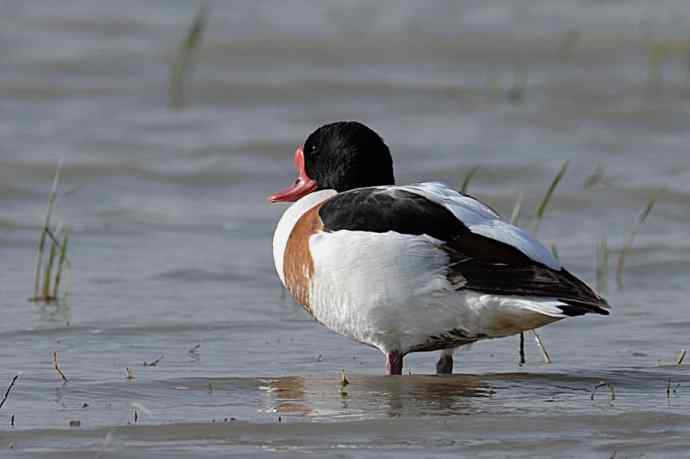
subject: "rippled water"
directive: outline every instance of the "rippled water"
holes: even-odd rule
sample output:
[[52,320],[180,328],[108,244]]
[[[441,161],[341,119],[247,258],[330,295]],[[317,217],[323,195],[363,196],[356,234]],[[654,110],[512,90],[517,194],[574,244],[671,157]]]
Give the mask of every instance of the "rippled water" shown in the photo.
[[[0,1],[0,311],[0,396],[16,372],[23,372],[0,412],[0,448],[19,457],[187,457],[191,456],[338,457],[564,456],[589,457],[687,456],[690,449],[690,376],[686,366],[672,366],[680,349],[688,347],[690,246],[690,73],[688,69],[690,12],[685,1],[647,2],[383,2],[216,2],[186,95],[189,107],[179,112],[168,109],[168,67],[198,5],[185,2]],[[264,197],[290,182],[294,148],[319,124],[338,119],[361,119],[381,133],[393,151],[399,183],[438,179],[458,186],[471,167],[481,166],[469,190],[508,216],[519,193],[524,193],[525,223],[564,160],[571,164],[540,227],[540,237],[556,248],[569,269],[594,284],[595,244],[605,236],[612,251],[608,296],[613,315],[572,319],[539,330],[554,363],[547,366],[528,335],[526,366],[518,366],[518,337],[480,343],[457,355],[457,376],[433,377],[435,354],[416,354],[405,359],[412,376],[384,379],[382,355],[321,328],[283,294],[271,262],[271,232],[284,207],[266,205]],[[69,296],[61,305],[31,304],[35,251],[58,158],[65,158],[55,218],[71,230]],[[624,291],[615,288],[613,264],[648,199],[663,188],[657,204],[639,232],[626,263]],[[52,365],[53,351],[70,381],[62,385]],[[351,384],[341,390],[340,369],[345,369]],[[614,388],[615,399],[606,386],[590,392],[603,379]]]

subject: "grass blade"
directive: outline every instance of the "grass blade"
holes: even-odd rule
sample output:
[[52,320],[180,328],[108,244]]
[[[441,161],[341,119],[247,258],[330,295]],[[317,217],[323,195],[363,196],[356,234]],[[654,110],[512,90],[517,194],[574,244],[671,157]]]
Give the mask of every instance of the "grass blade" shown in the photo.
[[518,224],[521,214],[523,198],[524,194],[521,192],[519,193],[512,211],[510,223],[514,225],[518,225]]
[[50,289],[53,265],[57,254],[57,244],[53,241],[51,243],[51,247],[45,271],[42,295],[41,299],[47,302],[51,300],[50,293]]
[[527,75],[527,68],[519,63],[516,63],[513,74],[513,83],[506,93],[506,97],[509,102],[513,104],[518,104],[522,102],[524,98],[527,85],[528,76]]
[[554,192],[562,178],[566,172],[569,165],[569,161],[565,161],[562,165],[558,173],[550,185],[547,191],[542,200],[538,206],[536,212],[536,216],[533,231],[535,234],[538,232],[539,226],[549,202]]
[[38,300],[39,296],[41,280],[43,259],[43,254],[45,249],[45,245],[47,233],[44,226],[42,231],[37,250],[38,251],[37,258],[37,263],[35,273],[35,279],[33,300]]
[[461,186],[461,193],[465,194],[468,188],[469,184],[476,173],[479,171],[480,167],[478,164],[477,166],[475,166],[466,174]]
[[35,299],[39,298],[41,276],[46,239],[50,230],[50,222],[54,207],[60,175],[63,164],[63,158],[60,158],[56,170],[51,190],[48,197],[48,206],[38,248],[37,261],[35,273],[34,298]]
[[203,4],[197,13],[184,38],[178,47],[177,54],[170,71],[169,98],[170,107],[176,109],[181,109],[185,103],[184,94],[184,84],[190,72],[194,62],[194,59],[201,45],[208,20],[208,4]]
[[602,294],[606,294],[608,291],[608,264],[609,266],[608,258],[609,252],[606,238],[603,238],[597,245],[595,261],[596,285],[597,291]]
[[65,232],[60,250],[60,254],[58,262],[58,268],[56,273],[52,296],[57,300],[60,286],[62,278],[62,274],[65,267],[67,249],[68,245],[69,235],[68,231]]
[[[565,161],[562,165],[558,173],[550,185],[544,197],[537,208],[535,221],[533,230],[535,234],[538,232],[539,225],[548,204],[555,190],[568,168],[569,161]],[[543,341],[534,330],[530,330],[541,351],[546,363],[551,363],[550,357],[545,348]],[[522,193],[520,193],[513,210],[511,218],[511,223],[516,224],[519,219],[522,205]],[[521,364],[524,364],[524,333],[520,332],[520,348]],[[557,251],[555,245],[551,247],[554,254],[558,259]]]
[[619,256],[616,269],[616,281],[618,289],[622,290],[624,286],[623,281],[623,275],[625,267],[625,262],[626,258],[632,249],[635,239],[643,224],[649,216],[660,196],[663,190],[660,190],[652,196],[643,210],[640,215],[637,222],[631,231],[629,236],[624,245]]
[[551,243],[550,246],[550,250],[553,256],[558,260],[560,260],[560,258],[558,250],[556,245],[554,244],[556,243]]
[[566,60],[570,58],[581,39],[582,33],[581,29],[578,27],[572,27],[565,32],[562,38],[560,43],[558,52],[559,56],[562,60]]
[[643,224],[648,217],[655,205],[658,199],[660,192],[659,192],[652,196],[652,197],[641,214],[639,218],[638,223],[639,225]]

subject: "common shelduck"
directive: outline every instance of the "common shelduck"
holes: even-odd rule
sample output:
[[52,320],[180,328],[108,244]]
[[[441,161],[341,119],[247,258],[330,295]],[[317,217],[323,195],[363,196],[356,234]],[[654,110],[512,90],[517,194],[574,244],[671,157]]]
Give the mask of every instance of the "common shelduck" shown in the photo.
[[299,176],[290,187],[269,197],[270,202],[294,202],[278,222],[273,241],[274,263],[280,279],[296,301],[319,322],[338,333],[374,347],[384,353],[386,374],[401,375],[404,356],[409,353],[442,350],[436,373],[452,373],[454,348],[483,339],[502,337],[540,327],[567,317],[590,313],[609,314],[607,301],[567,270],[551,252],[527,232],[502,220],[494,210],[472,197],[435,182],[396,186],[390,150],[379,135],[360,122],[342,121],[318,127],[296,151],[294,161]]

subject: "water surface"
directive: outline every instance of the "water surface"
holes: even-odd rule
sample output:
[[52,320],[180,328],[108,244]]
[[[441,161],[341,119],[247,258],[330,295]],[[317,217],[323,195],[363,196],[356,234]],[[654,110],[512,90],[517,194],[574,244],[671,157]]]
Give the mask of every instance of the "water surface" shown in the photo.
[[[688,456],[688,370],[672,363],[688,342],[690,183],[690,87],[687,67],[689,12],[686,2],[537,2],[403,2],[319,2],[218,2],[212,6],[207,33],[186,93],[188,105],[182,112],[168,109],[168,66],[197,6],[188,2],[74,2],[3,2],[0,20],[0,283],[0,382],[23,372],[0,415],[0,447],[19,457],[183,457],[195,456],[338,457],[564,456],[585,457]],[[285,207],[267,205],[263,198],[291,181],[293,149],[319,124],[338,119],[359,119],[380,132],[393,151],[399,183],[438,179],[457,186],[472,167],[481,165],[469,189],[508,217],[519,193],[524,193],[524,225],[564,160],[571,164],[540,227],[540,239],[555,245],[563,262],[586,281],[595,283],[595,245],[606,237],[612,264],[648,199],[663,187],[663,192],[626,262],[625,290],[616,289],[612,268],[608,292],[612,316],[570,319],[540,330],[554,363],[547,366],[528,335],[526,366],[518,366],[518,337],[480,343],[457,355],[456,377],[432,377],[436,354],[409,355],[404,378],[383,378],[383,356],[320,327],[285,295],[273,270],[270,243],[274,226]],[[58,158],[65,158],[55,220],[71,230],[69,296],[59,305],[31,304],[35,251]],[[53,351],[70,382],[62,384],[52,366]],[[341,391],[340,370],[345,369],[351,384]],[[603,379],[615,389],[615,400],[606,386],[590,394]]]

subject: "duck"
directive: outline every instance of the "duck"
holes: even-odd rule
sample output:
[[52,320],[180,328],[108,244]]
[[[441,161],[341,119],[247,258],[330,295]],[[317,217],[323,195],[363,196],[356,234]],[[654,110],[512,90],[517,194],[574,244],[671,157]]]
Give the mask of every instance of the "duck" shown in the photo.
[[391,152],[380,135],[358,121],[339,121],[319,126],[293,154],[297,177],[289,187],[268,197],[270,203],[292,203],[284,212],[275,229],[273,240],[274,265],[281,282],[296,302],[317,321],[337,333],[377,349],[385,356],[385,375],[402,375],[404,356],[414,352],[442,351],[436,365],[437,374],[452,374],[454,350],[481,340],[504,337],[531,330],[563,319],[592,313],[608,316],[610,308],[606,300],[591,287],[564,268],[559,259],[530,233],[503,220],[491,207],[438,181],[396,186]]

